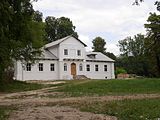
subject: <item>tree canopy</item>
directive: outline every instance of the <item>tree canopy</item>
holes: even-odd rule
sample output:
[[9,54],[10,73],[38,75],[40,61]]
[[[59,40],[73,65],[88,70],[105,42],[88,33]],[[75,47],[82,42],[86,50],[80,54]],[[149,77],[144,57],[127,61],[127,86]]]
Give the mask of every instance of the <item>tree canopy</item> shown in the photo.
[[94,52],[98,52],[105,53],[106,48],[105,47],[106,43],[104,39],[100,37],[95,37],[97,38],[93,39],[92,44],[93,42],[93,47],[92,48]]
[[[43,40],[42,39],[38,39],[38,42],[35,36],[39,35],[39,38],[41,38],[42,34],[42,29],[36,30],[34,30],[38,28],[37,24],[34,20],[33,22],[33,17],[34,11],[31,3],[30,0],[22,0],[24,1],[18,0],[1,0],[0,5],[0,53],[0,80],[2,80],[4,74],[11,65],[12,67],[13,61],[14,59],[18,60],[22,60],[23,59],[27,61],[40,54],[40,50],[39,49],[42,45],[43,44]],[[41,27],[43,26],[38,26]]]
[[60,39],[69,35],[72,35],[76,37],[77,39],[78,37],[77,31],[76,33],[75,31],[75,27],[70,19],[65,17],[56,18],[54,17],[48,16],[45,20],[45,25],[46,23],[45,27],[46,35],[46,40],[49,42],[56,41],[54,40]]
[[160,46],[159,48],[160,44],[160,15],[158,15],[155,13],[150,13],[150,15],[147,21],[149,23],[145,24],[145,28],[147,29],[147,36],[145,41],[145,45],[147,52],[148,58],[150,58],[152,67],[152,71],[155,71],[153,72],[157,75],[155,76],[160,76]]

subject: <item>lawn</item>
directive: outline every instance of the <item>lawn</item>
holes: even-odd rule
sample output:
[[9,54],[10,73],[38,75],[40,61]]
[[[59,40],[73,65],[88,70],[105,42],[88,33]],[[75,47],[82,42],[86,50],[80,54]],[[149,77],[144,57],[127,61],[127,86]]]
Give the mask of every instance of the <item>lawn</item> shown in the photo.
[[49,85],[45,85],[33,83],[28,83],[20,81],[13,81],[15,82],[8,83],[4,83],[0,82],[0,92],[3,93],[3,92],[6,93],[18,92],[25,91],[33,90],[40,89],[46,87],[50,86]]
[[146,93],[144,94],[151,93],[160,93],[160,79],[132,79],[128,80],[89,80],[85,82],[77,81],[72,81],[68,82],[68,84],[61,86],[55,91],[64,92],[67,94],[69,94],[74,97],[79,96],[91,96],[96,95],[100,96],[105,95],[118,95],[135,94],[141,94]]
[[68,104],[68,106],[71,106],[80,109],[81,111],[85,111],[94,113],[99,114],[103,114],[112,116],[116,116],[118,119],[119,120],[158,120],[159,117],[160,119],[160,99],[144,99],[140,100],[125,100],[117,101],[99,102],[92,102],[82,103],[72,104]]
[[0,120],[7,120],[8,117],[10,112],[14,109],[13,108],[8,106],[0,106]]

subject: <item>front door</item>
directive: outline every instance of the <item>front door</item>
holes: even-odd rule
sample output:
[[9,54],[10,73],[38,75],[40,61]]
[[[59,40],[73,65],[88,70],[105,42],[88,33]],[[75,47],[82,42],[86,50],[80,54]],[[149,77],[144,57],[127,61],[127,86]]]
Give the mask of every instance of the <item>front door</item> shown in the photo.
[[73,63],[71,65],[71,75],[75,76],[76,74],[76,65],[77,64]]

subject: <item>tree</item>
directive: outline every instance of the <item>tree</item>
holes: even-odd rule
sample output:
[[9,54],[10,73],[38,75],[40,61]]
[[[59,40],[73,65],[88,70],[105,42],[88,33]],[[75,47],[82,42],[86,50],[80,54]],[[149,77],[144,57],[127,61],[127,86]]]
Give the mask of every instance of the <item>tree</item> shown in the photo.
[[43,20],[43,13],[38,11],[35,11],[33,15],[33,20],[38,22],[42,22]]
[[[160,1],[155,1],[155,4],[153,4],[157,6],[157,10],[160,11]],[[139,5],[140,2],[144,2],[144,0],[135,0],[133,4],[134,5]]]
[[144,39],[145,39],[144,35],[140,34],[135,35],[132,39],[131,37],[127,37],[123,40],[118,41],[119,45],[118,45],[120,48],[120,52],[122,52],[122,56],[135,56],[133,57],[142,56],[144,53]]
[[22,0],[24,1],[18,0],[1,0],[0,5],[0,53],[0,80],[4,80],[5,74],[6,73],[8,69],[12,68],[13,64],[13,60],[22,60],[28,61],[33,59],[33,57],[40,54],[40,50],[39,49],[42,45],[40,41],[42,41],[42,39],[37,40],[39,41],[38,43],[36,38],[35,40],[35,36],[36,34],[41,32],[38,32],[36,33],[37,30],[33,29],[35,26],[35,22],[33,22],[33,15],[34,11],[31,3],[30,0]]
[[45,20],[46,26],[45,25],[46,37],[47,41],[50,42],[60,39],[69,35],[72,35],[76,37],[77,39],[78,37],[77,32],[75,32],[75,27],[70,19],[65,17],[57,18],[48,16]]
[[110,58],[114,60],[116,60],[117,57],[112,53],[110,52],[105,52],[104,54]]
[[145,52],[145,48],[144,43],[145,39],[144,35],[139,34],[135,35],[132,39],[132,37],[128,37],[123,40],[120,40],[119,42],[120,52],[122,52],[121,56],[118,59],[117,57],[116,66],[118,67],[122,67],[126,69],[128,73],[132,73],[133,75],[133,73],[139,75],[143,75],[148,76],[148,64],[147,64],[148,62],[146,58]]
[[93,42],[93,47],[92,48],[94,52],[98,52],[105,53],[106,48],[105,47],[106,43],[104,39],[100,37],[95,37],[97,38],[93,39],[92,44]]
[[147,37],[145,41],[145,44],[148,58],[150,59],[150,62],[152,66],[152,72],[153,70],[156,76],[160,76],[160,46],[159,48],[160,44],[160,15],[156,15],[156,13],[150,13],[150,15],[147,21],[148,23],[149,24],[145,24],[145,28],[147,29]]

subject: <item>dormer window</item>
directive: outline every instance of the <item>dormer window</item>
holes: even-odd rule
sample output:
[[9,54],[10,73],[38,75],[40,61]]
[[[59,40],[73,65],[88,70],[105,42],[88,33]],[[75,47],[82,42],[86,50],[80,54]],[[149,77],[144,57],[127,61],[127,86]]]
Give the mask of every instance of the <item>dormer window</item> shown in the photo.
[[97,54],[88,54],[87,56],[92,59],[95,59]]
[[77,55],[80,56],[81,56],[81,50],[77,50]]
[[64,55],[68,55],[68,49],[64,49]]

